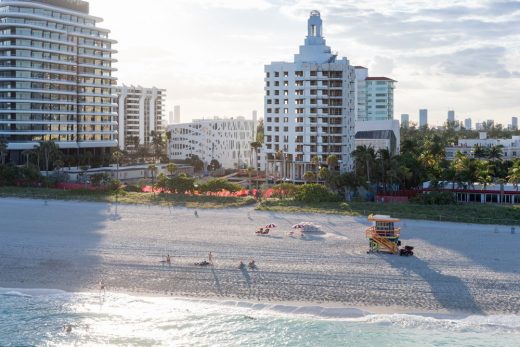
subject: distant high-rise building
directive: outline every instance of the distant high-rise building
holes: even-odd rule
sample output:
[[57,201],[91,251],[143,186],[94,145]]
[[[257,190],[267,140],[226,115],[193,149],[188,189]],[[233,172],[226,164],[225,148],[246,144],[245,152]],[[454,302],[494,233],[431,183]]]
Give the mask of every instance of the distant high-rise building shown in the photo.
[[401,117],[401,126],[405,128],[408,128],[409,126],[409,114],[402,114]]
[[135,146],[135,144],[129,141],[133,138],[137,138],[140,145],[150,144],[152,140],[151,136],[152,132],[164,132],[164,121],[163,117],[165,90],[155,88],[147,88],[123,85],[115,88],[117,95],[115,102],[117,102],[119,134],[119,149],[126,150],[131,146]]
[[419,127],[428,126],[428,110],[426,109],[420,109],[419,112]]
[[180,105],[175,105],[174,108],[174,118],[173,123],[175,124],[179,124],[181,121],[181,112]]
[[475,126],[475,130],[479,131],[483,129],[483,126],[481,122],[477,122]]
[[512,117],[512,120],[511,125],[513,130],[518,130],[518,117]]
[[464,121],[464,128],[467,130],[471,130],[472,128],[472,119],[470,118],[466,118]]
[[319,11],[312,11],[308,20],[308,32],[304,44],[291,62],[273,62],[265,67],[265,91],[264,102],[265,125],[264,144],[269,174],[295,181],[304,181],[303,176],[312,166],[312,158],[317,157],[321,163],[325,163],[328,156],[333,154],[338,159],[340,172],[352,171],[354,162],[351,154],[354,149],[355,139],[355,70],[347,58],[341,58],[333,53],[323,37],[322,20]]
[[449,123],[453,124],[455,121],[455,111],[451,110],[449,112],[448,110],[447,119],[448,123]]
[[99,155],[117,146],[115,116],[112,104],[112,87],[116,82],[113,56],[116,52],[112,46],[117,42],[109,38],[110,30],[97,26],[102,19],[89,14],[89,3],[81,0],[41,0],[37,1],[1,0],[0,5],[0,68],[1,72],[0,93],[0,136],[6,140],[8,145],[8,160],[14,163],[25,162],[24,150],[31,150],[42,141],[55,141],[62,151],[74,155],[87,151]]

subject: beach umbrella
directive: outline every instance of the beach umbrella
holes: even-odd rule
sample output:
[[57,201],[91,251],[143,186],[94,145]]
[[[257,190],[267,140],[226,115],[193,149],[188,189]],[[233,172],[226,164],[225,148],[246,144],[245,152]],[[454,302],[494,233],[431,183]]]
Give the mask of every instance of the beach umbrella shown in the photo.
[[276,228],[276,225],[271,223],[271,224],[266,225],[265,228],[269,229]]
[[304,225],[302,224],[296,224],[291,227],[294,229],[300,229],[304,227]]

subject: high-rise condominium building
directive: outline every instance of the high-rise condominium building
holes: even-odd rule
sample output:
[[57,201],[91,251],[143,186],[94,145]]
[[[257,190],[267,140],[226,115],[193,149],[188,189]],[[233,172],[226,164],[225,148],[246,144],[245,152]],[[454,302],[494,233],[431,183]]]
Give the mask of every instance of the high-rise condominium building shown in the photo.
[[470,118],[466,118],[464,121],[464,128],[467,130],[471,130],[472,128],[472,119]]
[[303,181],[304,172],[316,170],[311,160],[315,156],[323,165],[329,155],[335,155],[339,162],[339,169],[344,172],[354,169],[351,153],[354,149],[355,115],[355,71],[347,58],[338,58],[326,44],[323,34],[322,20],[318,11],[312,11],[307,26],[308,33],[304,45],[300,46],[299,53],[295,55],[293,62],[274,62],[265,67],[265,138],[264,142],[268,174],[294,181]]
[[136,144],[145,145],[152,143],[152,132],[159,133],[164,133],[164,118],[163,120],[165,90],[156,88],[145,88],[138,86],[127,86],[123,85],[115,88],[117,96],[115,100],[117,104],[118,122],[118,132],[119,148],[122,150],[135,150]]
[[511,125],[513,130],[518,130],[518,117],[512,117],[512,120]]
[[394,119],[394,85],[396,81],[386,77],[369,77],[367,68],[360,66],[355,66],[356,84],[356,121],[363,121],[390,120]]
[[448,111],[447,115],[447,119],[448,123],[453,124],[455,121],[455,111],[451,110],[449,111]]
[[428,126],[428,110],[426,109],[420,109],[419,112],[419,127]]
[[386,77],[369,77],[366,79],[367,115],[367,120],[393,120],[394,105],[394,101],[393,97],[394,93],[394,85],[396,81]]
[[103,19],[89,15],[89,3],[78,0],[0,0],[0,136],[8,141],[9,161],[23,163],[22,151],[32,149],[42,141],[54,141],[64,151],[74,155],[88,150],[97,154],[117,146],[115,119],[112,102],[112,88],[116,80],[112,75],[115,70],[112,66],[115,61],[112,47],[115,41],[108,38],[109,30],[96,27]]
[[248,120],[242,117],[226,119],[219,118],[196,120],[190,123],[173,124],[168,126],[167,130],[172,135],[168,145],[168,155],[171,160],[183,160],[196,155],[204,162],[206,167],[210,164],[212,160],[217,160],[225,169],[234,168],[244,168],[257,165],[255,162],[256,156],[251,151],[251,142],[255,141],[256,135],[256,119]]
[[402,114],[401,117],[401,126],[405,128],[408,128],[409,126],[409,114]]

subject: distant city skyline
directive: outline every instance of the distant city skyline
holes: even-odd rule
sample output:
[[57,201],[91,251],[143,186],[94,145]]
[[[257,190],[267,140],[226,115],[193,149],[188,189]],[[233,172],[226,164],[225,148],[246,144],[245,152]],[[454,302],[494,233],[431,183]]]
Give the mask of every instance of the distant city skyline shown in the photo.
[[263,107],[263,66],[273,61],[291,61],[295,45],[301,44],[301,32],[305,27],[305,19],[310,10],[319,10],[328,24],[323,35],[341,56],[347,56],[353,64],[367,66],[374,74],[396,79],[395,114],[410,113],[410,121],[415,121],[419,109],[429,109],[429,124],[443,124],[448,110],[454,109],[461,119],[470,117],[477,121],[492,118],[498,123],[509,124],[512,117],[520,115],[520,99],[516,96],[520,86],[520,63],[518,45],[520,29],[520,2],[435,1],[402,1],[396,4],[380,1],[357,3],[353,1],[323,1],[318,5],[308,1],[293,1],[286,5],[278,1],[252,0],[246,2],[235,0],[198,0],[182,1],[154,0],[152,7],[133,0],[90,0],[91,12],[106,19],[102,26],[112,29],[111,37],[119,41],[115,47],[118,51],[117,75],[120,84],[156,85],[167,89],[167,110],[172,111],[174,105],[182,105],[184,121],[204,116],[251,117],[251,111]]

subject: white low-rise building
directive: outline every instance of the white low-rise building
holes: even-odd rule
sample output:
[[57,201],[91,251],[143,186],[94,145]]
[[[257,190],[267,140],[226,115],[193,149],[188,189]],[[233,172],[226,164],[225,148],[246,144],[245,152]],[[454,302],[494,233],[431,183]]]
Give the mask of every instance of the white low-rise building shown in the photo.
[[168,144],[168,155],[171,160],[184,160],[196,155],[204,162],[206,167],[210,164],[212,160],[217,160],[223,168],[243,168],[254,166],[254,154],[252,153],[250,144],[256,140],[256,119],[248,120],[243,117],[224,119],[217,117],[213,119],[204,119],[194,120],[190,123],[175,124],[168,126],[167,131],[172,135]]
[[474,158],[474,149],[477,145],[488,149],[497,146],[502,146],[502,159],[507,160],[514,160],[520,157],[520,136],[514,136],[510,139],[495,139],[487,138],[486,132],[481,132],[479,139],[460,139],[457,145],[448,147],[445,148],[446,158],[451,161],[459,151],[463,154]]

